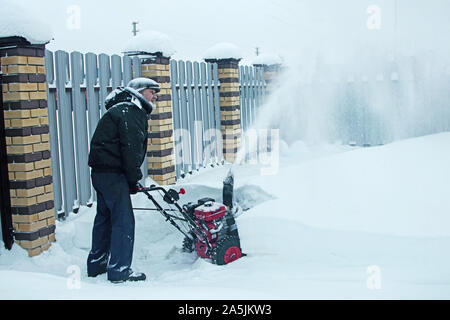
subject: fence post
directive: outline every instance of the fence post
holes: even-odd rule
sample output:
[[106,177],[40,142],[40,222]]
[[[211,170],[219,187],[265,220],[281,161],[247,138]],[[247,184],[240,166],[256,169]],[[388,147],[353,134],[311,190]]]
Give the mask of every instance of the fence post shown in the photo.
[[220,100],[220,124],[223,141],[223,156],[226,161],[232,163],[234,162],[237,152],[241,145],[241,124],[240,101],[239,76],[239,63],[240,59],[230,58],[226,59],[205,59],[206,62],[217,63],[218,69],[218,76],[220,84],[219,94]]
[[3,75],[2,80],[3,106],[5,130],[12,219],[15,241],[23,248],[27,250],[30,257],[37,255],[50,247],[51,242],[55,241],[55,215],[49,137],[49,129],[47,103],[45,62],[45,44],[32,44],[22,37],[14,37],[0,38],[0,61]]
[[176,183],[175,162],[173,128],[173,118],[171,88],[170,61],[170,57],[165,57],[160,54],[142,59],[142,76],[152,79],[159,83],[161,90],[158,95],[158,99],[156,103],[156,109],[151,113],[151,117],[149,121],[149,135],[147,159],[148,165],[148,174],[157,183],[163,185],[168,185]]

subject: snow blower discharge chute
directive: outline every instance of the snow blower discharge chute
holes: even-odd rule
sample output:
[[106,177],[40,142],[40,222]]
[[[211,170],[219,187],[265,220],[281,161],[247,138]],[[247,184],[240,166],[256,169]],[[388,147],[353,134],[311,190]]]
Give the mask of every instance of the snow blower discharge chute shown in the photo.
[[[241,249],[239,235],[233,213],[233,174],[230,172],[224,180],[223,195],[223,203],[217,202],[212,198],[204,198],[200,199],[195,203],[190,202],[181,206],[178,203],[181,194],[186,193],[182,187],[179,192],[173,189],[167,190],[161,187],[153,185],[147,188],[140,186],[137,192],[143,192],[152,201],[156,208],[149,209],[145,208],[134,208],[138,210],[157,210],[176,228],[185,235],[183,242],[183,251],[188,252],[195,252],[202,258],[209,259],[214,263],[218,265],[224,265],[234,261],[244,256]],[[171,209],[164,208],[158,203],[152,195],[155,192],[159,192],[165,202],[171,206],[176,207]]]

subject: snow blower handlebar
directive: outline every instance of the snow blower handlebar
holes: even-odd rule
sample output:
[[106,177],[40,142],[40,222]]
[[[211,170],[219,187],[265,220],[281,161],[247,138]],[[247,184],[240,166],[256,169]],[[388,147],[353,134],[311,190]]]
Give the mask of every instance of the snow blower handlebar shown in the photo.
[[153,185],[147,188],[138,183],[137,186],[137,192],[142,192],[148,196],[149,197],[154,198],[148,193],[154,191],[159,191],[163,192],[164,195],[163,200],[169,204],[175,205],[181,212],[182,208],[178,205],[177,201],[180,199],[179,194],[185,194],[185,190],[182,188],[177,192],[176,190],[172,189],[167,190],[161,187],[160,187]]
[[164,194],[163,199],[163,200],[169,204],[174,205],[175,205],[178,210],[182,212],[182,208],[178,205],[177,201],[179,200],[179,194],[184,194],[185,190],[181,187],[180,192],[175,191],[177,190],[171,189],[167,190],[159,186],[152,185],[149,187],[145,187],[138,183],[137,186],[137,192],[142,192],[147,195],[148,198],[154,203],[158,210],[162,211],[165,213],[164,209],[160,206],[150,193],[150,192],[155,191],[160,191]]
[[170,215],[166,211],[154,198],[149,192],[156,191],[161,191],[164,195],[163,200],[169,204],[175,205],[178,210],[183,216],[185,220],[189,222],[192,226],[196,228],[196,224],[189,215],[185,214],[183,210],[177,202],[179,199],[179,194],[185,194],[185,190],[182,188],[177,192],[176,190],[172,189],[167,190],[161,187],[153,185],[147,188],[138,183],[137,186],[137,192],[142,192],[147,195],[148,199],[152,201],[156,208],[166,219],[168,221],[188,238],[192,239],[192,235],[189,234],[183,231],[173,219],[183,220],[178,217]]

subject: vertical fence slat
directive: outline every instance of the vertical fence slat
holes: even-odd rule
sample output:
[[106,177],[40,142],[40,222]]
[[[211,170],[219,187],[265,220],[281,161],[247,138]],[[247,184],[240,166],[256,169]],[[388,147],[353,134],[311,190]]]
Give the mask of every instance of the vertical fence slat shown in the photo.
[[[213,72],[213,68],[211,63],[207,63],[207,82],[208,88],[207,86],[208,96],[208,106],[207,110],[211,132],[217,133],[217,129],[216,127],[214,113],[215,115],[214,106],[214,98],[213,77],[212,79]],[[211,156],[214,164],[217,164],[219,160],[218,161],[217,148],[217,144],[216,140],[218,139],[216,135],[210,137],[215,139],[214,141],[210,141],[211,152]]]
[[98,58],[99,66],[98,70],[99,74],[99,87],[100,85],[99,95],[101,110],[101,116],[103,116],[106,111],[104,103],[105,99],[108,94],[108,88],[110,84],[111,75],[110,64],[110,58],[108,55],[104,54],[100,54]]
[[248,77],[249,83],[249,98],[250,102],[249,105],[251,110],[252,120],[252,125],[253,125],[256,118],[256,111],[254,97],[255,99],[254,90],[254,69],[251,65],[248,70],[249,72],[249,79]]
[[247,77],[248,83],[248,109],[251,116],[252,123],[254,123],[256,115],[256,109],[257,89],[257,85],[256,83],[257,81],[255,77],[255,71],[256,67],[250,66],[248,69],[248,73]]
[[245,67],[243,66],[239,66],[239,70],[240,76],[239,75],[240,93],[240,102],[241,120],[243,132],[247,131],[247,123],[246,119],[247,115],[245,105]]
[[[243,95],[241,99],[242,103],[241,108],[241,113],[244,114],[243,122],[244,124],[244,133],[245,131],[244,139],[245,139],[244,143],[248,149],[253,147],[252,143],[255,143],[251,139],[250,132],[246,130],[250,128],[251,115],[251,111],[249,107],[249,94],[248,71],[248,66],[242,66],[242,78],[241,80],[243,85],[243,89],[242,91]],[[248,162],[251,155],[249,150],[246,150],[245,161]]]
[[75,151],[77,170],[76,175],[78,199],[80,205],[87,205],[90,195],[90,182],[88,162],[88,149],[87,122],[85,102],[85,98],[84,93],[81,92],[81,85],[84,79],[83,56],[80,52],[71,52],[71,70],[72,88],[73,108],[75,128],[76,153]]
[[97,56],[92,53],[88,53],[85,55],[86,75],[86,87],[87,103],[89,126],[89,141],[91,140],[96,127],[100,117],[100,107],[98,99],[95,93],[95,87],[98,81]]
[[56,81],[58,100],[58,111],[61,119],[59,128],[59,132],[62,142],[60,145],[62,157],[62,185],[64,197],[64,211],[66,216],[73,211],[74,203],[76,196],[76,179],[75,170],[73,134],[72,111],[72,107],[70,101],[70,96],[66,89],[66,80],[69,81],[69,56],[67,52],[61,51],[57,51],[55,54],[56,76],[57,74]]
[[246,98],[247,104],[246,102],[247,111],[249,115],[249,121],[250,119],[249,126],[251,126],[253,125],[253,121],[252,121],[254,116],[253,111],[251,107],[251,79],[250,74],[251,70],[251,66],[245,66],[245,71],[246,77],[245,75],[246,83]]
[[259,110],[258,109],[260,105],[260,89],[259,91],[260,85],[259,69],[258,67],[254,67],[254,72],[255,86],[254,90],[255,94],[255,109]]
[[[255,84],[254,67],[249,65],[247,79],[248,83],[248,109],[250,114],[251,124],[252,127],[255,123],[256,117],[255,94]],[[256,135],[252,137],[254,139],[251,143],[255,144],[252,150],[255,154],[250,155],[250,158],[258,159],[254,157],[259,157],[260,151],[259,146],[261,142],[260,136],[259,132],[256,132]]]
[[[185,82],[185,65],[184,61],[179,61],[178,70],[179,79],[180,95],[181,124],[183,131],[183,137],[182,139],[183,143],[182,148],[183,160],[183,164],[184,174],[187,174],[190,170],[191,161],[190,156],[191,155],[190,150],[191,139],[189,130],[188,108],[187,104]],[[184,135],[188,135],[187,137]]]
[[139,58],[137,57],[133,57],[132,60],[132,74],[133,78],[136,78],[141,77],[142,72],[141,67],[141,62]]
[[193,81],[194,89],[195,111],[195,121],[194,125],[195,139],[195,144],[197,163],[199,167],[204,167],[203,150],[203,137],[202,114],[202,104],[199,85],[200,81],[200,76],[199,63],[194,61],[193,66],[193,70],[194,74]]
[[202,143],[204,152],[203,154],[205,158],[204,161],[205,165],[209,165],[211,162],[212,151],[211,146],[211,130],[210,132],[211,127],[209,121],[209,114],[208,112],[209,108],[207,90],[207,82],[206,75],[207,77],[206,68],[206,63],[202,62],[200,65],[200,79],[202,98],[202,112],[203,134],[203,141]]
[[[264,74],[264,70],[263,66],[258,68],[259,78],[259,85],[258,83],[259,92],[258,109],[261,109],[264,103],[265,99],[265,87]],[[272,139],[277,139],[277,137],[274,137],[270,136],[270,143],[267,144],[268,152],[272,152],[271,145],[272,147]],[[270,135],[271,135],[272,130],[271,132],[270,130]],[[256,119],[255,117],[255,121],[256,123]]]
[[[252,70],[252,66],[248,66],[246,69],[247,97],[246,95],[247,105],[247,113],[249,114],[248,119],[248,126],[252,128],[255,123],[255,110],[253,107],[253,93]],[[249,154],[248,161],[251,161],[252,164],[257,159],[258,153],[258,144],[259,140],[258,133],[256,130],[252,132],[251,131],[248,137],[249,141]]]
[[60,159],[57,122],[56,99],[55,91],[53,87],[55,83],[53,53],[46,49],[45,59],[46,73],[47,85],[48,107],[49,128],[50,136],[50,143],[51,159],[53,182],[54,205],[55,209],[55,215],[62,210],[62,195],[60,171],[60,164],[59,159]]
[[247,115],[247,125],[245,126],[250,127],[252,124],[252,119],[253,115],[250,106],[250,89],[251,91],[249,80],[249,68],[250,67],[246,66],[244,68],[244,72],[245,76],[244,77],[245,89],[244,96],[245,104],[245,108]]
[[259,91],[260,85],[260,80],[259,69],[258,67],[254,67],[255,89],[255,109],[258,111],[255,113],[259,114],[259,107],[261,106],[260,101],[260,89]]
[[[218,67],[217,63],[212,63],[213,70],[214,92],[214,109],[215,127],[217,131],[217,132],[221,132],[220,108],[219,80],[218,75]],[[217,151],[217,157],[218,163],[222,163],[223,161],[223,149],[222,136],[220,133],[220,137],[216,137]]]
[[266,86],[264,76],[264,68],[262,67],[259,68],[260,78],[260,83],[261,97],[260,106],[262,106],[265,102],[265,88]]
[[171,60],[170,63],[171,82],[172,100],[173,119],[174,129],[174,144],[175,160],[175,164],[176,178],[179,179],[181,175],[181,171],[183,164],[182,153],[181,155],[182,150],[181,139],[182,139],[181,124],[179,93],[180,90],[177,87],[179,83],[178,80],[178,64],[176,60]]
[[132,77],[132,61],[130,57],[128,56],[124,56],[123,59],[123,85],[125,86],[131,81]]
[[240,94],[240,108],[241,118],[242,132],[244,133],[247,129],[247,114],[245,106],[245,98],[244,94],[245,94],[244,73],[244,68],[243,66],[239,66],[239,74]]
[[[240,108],[239,113],[240,111],[241,128],[241,149],[245,150],[246,142],[246,138],[245,134],[246,130],[246,116],[245,109],[243,106],[243,88],[244,90],[243,81],[243,67],[239,65],[238,70],[238,74],[239,94],[240,101],[239,102]],[[244,150],[244,159],[245,161],[246,154]]]
[[240,105],[241,123],[242,131],[246,131],[244,129],[244,117],[242,105],[242,81],[241,83],[242,77],[242,66],[240,66],[238,67],[239,79],[239,91]]
[[122,65],[120,56],[116,55],[112,55],[111,58],[111,79],[112,89],[114,89],[122,85]]
[[[99,102],[98,95],[95,88],[98,83],[98,77],[97,56],[92,53],[88,53],[85,55],[86,77],[86,92],[88,120],[89,137],[89,141],[91,141],[93,135],[100,117],[100,106]],[[96,193],[92,185],[91,177],[90,177],[92,197],[92,201],[96,201],[97,198]]]
[[189,125],[189,129],[191,140],[191,145],[190,143],[191,151],[191,158],[192,162],[191,166],[192,170],[198,169],[198,161],[196,151],[196,143],[195,128],[194,130],[195,124],[195,113],[194,96],[192,87],[193,83],[192,62],[188,61],[186,63],[186,83],[187,89],[188,105]]

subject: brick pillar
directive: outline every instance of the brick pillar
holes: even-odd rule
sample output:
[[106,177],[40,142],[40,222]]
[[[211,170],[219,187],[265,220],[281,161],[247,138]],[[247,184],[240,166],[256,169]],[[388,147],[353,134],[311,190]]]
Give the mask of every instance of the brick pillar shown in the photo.
[[161,185],[168,185],[176,183],[175,162],[173,132],[173,119],[171,93],[170,64],[170,58],[159,55],[149,58],[142,59],[142,76],[152,79],[159,83],[161,90],[158,95],[158,99],[156,103],[156,109],[152,113],[149,122],[149,129],[148,152],[147,156],[149,176],[156,182]]
[[239,59],[229,58],[231,59],[205,59],[206,62],[217,63],[218,65],[218,76],[220,84],[220,89],[219,91],[220,101],[221,128],[223,141],[223,153],[225,161],[232,163],[234,162],[237,152],[241,145],[241,126],[240,103],[239,76]]
[[30,257],[37,255],[50,247],[51,242],[55,241],[55,218],[49,138],[46,85],[46,77],[44,57],[45,53],[45,45],[32,45],[22,37],[12,37],[0,39],[0,62],[3,75],[2,85],[3,99],[2,106],[4,114],[11,206],[15,241],[23,248],[27,250]]
[[264,71],[264,79],[266,83],[266,88],[265,92],[267,96],[268,95],[270,94],[277,88],[276,81],[278,77],[282,71],[282,67],[281,64],[273,64],[269,65],[265,64],[254,64],[255,67],[263,67]]

